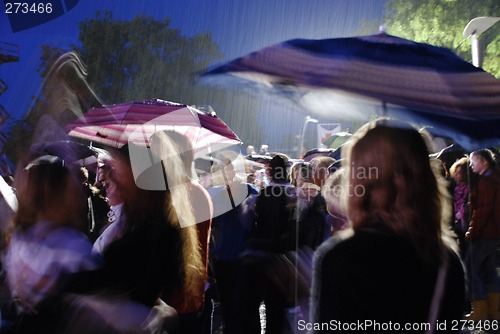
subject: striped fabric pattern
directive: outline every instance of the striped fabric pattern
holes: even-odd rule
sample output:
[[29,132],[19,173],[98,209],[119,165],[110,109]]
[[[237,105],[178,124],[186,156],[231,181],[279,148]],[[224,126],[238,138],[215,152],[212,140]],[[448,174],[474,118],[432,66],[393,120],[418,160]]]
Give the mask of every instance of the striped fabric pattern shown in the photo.
[[240,144],[240,139],[221,119],[214,114],[205,113],[193,107],[176,103],[156,99],[152,100],[130,102],[93,108],[66,128],[70,136],[113,147],[121,147],[129,142],[148,145],[150,136],[157,131],[170,129],[182,133],[192,140],[195,149],[201,149],[214,144]]
[[241,88],[246,86],[253,90],[267,91],[292,98],[309,112],[324,115],[369,119],[375,113],[398,117],[428,125],[436,126],[465,146],[493,146],[500,142],[500,80],[462,59],[448,49],[380,33],[376,35],[356,37],[316,40],[294,39],[264,48],[210,70],[201,76],[201,82]]

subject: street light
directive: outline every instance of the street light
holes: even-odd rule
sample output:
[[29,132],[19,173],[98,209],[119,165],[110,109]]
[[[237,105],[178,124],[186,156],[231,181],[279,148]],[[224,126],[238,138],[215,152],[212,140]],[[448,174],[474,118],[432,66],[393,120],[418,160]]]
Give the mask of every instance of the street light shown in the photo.
[[476,35],[483,33],[500,20],[500,17],[478,17],[471,20],[467,25],[464,30],[463,35],[466,38],[471,38],[472,48],[472,60],[474,66],[479,67],[482,65],[482,60],[480,46],[479,41]]
[[300,143],[298,148],[297,157],[300,158],[301,156],[302,150],[304,146],[304,141],[305,133],[307,126],[308,123],[318,123],[319,121],[309,116],[307,116],[304,121],[302,130],[301,135]]

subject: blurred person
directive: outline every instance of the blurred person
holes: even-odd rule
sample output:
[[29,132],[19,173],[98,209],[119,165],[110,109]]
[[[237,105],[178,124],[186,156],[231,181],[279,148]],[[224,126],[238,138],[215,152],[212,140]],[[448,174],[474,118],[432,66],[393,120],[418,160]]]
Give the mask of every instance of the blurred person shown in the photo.
[[319,199],[321,188],[314,183],[314,176],[313,165],[308,162],[297,162],[291,168],[291,184],[296,187],[296,193],[297,197],[295,209],[295,213],[297,222],[297,246],[302,247],[306,246],[313,250],[317,248],[324,240],[325,230],[325,215],[323,211],[324,206],[320,205],[321,201]]
[[246,149],[246,154],[249,155],[253,155],[257,154],[255,150],[255,147],[251,145],[248,145]]
[[344,202],[344,197],[343,193],[345,182],[345,176],[346,172],[345,168],[337,168],[333,173],[329,172],[329,176],[326,181],[321,191],[322,195],[325,200],[328,213],[327,222],[329,237],[349,227],[347,216],[346,204]]
[[313,177],[313,181],[318,187],[322,188],[328,176],[328,168],[337,161],[334,158],[326,156],[319,156],[310,160],[312,167]]
[[313,172],[313,165],[309,162],[300,161],[293,164],[290,169],[290,182],[293,186],[298,187],[302,186],[306,182],[310,183],[314,183]]
[[471,206],[472,216],[469,229],[466,236],[470,241],[466,262],[472,286],[472,311],[469,315],[469,319],[475,320],[500,319],[499,305],[500,301],[500,284],[496,269],[496,252],[500,244],[500,176],[493,153],[487,149],[482,149],[470,153],[470,165],[473,172],[479,175],[476,185],[472,193]]
[[328,177],[332,175],[339,169],[342,167],[342,159],[338,159],[340,160],[337,160],[328,166],[327,173]]
[[254,183],[258,188],[259,189],[263,189],[269,185],[270,183],[270,181],[267,175],[265,167],[260,169],[256,170],[254,174],[255,175],[255,179]]
[[107,199],[101,190],[89,182],[90,175],[88,170],[85,166],[80,168],[81,174],[81,181],[85,195],[87,199],[87,204],[88,208],[87,213],[87,228],[86,233],[91,241],[95,241],[98,237],[103,229],[108,225],[108,214],[110,210]]
[[2,213],[0,216],[0,253],[4,248],[4,234],[12,223],[13,218],[17,210],[18,202],[15,189],[12,187],[13,183],[7,182],[3,176],[0,176],[0,212]]
[[[205,269],[198,240],[193,210],[189,198],[189,193],[185,178],[186,171],[176,144],[166,136],[161,139],[160,151],[155,153],[168,152],[168,159],[156,159],[159,169],[168,172],[167,190],[144,190],[137,185],[133,174],[128,145],[111,152],[112,158],[109,162],[111,185],[119,190],[123,200],[122,218],[124,225],[121,235],[106,246],[102,253],[105,264],[101,270],[79,274],[73,278],[73,285],[78,288],[79,292],[92,293],[91,298],[83,299],[80,303],[84,309],[90,309],[97,313],[105,315],[110,326],[117,327],[130,318],[143,318],[139,324],[141,331],[151,327],[150,331],[177,328],[177,315],[175,310],[183,310],[196,303],[200,298],[199,282],[205,280]],[[148,181],[159,181],[158,177],[164,180],[165,175],[150,175],[154,178]],[[124,330],[134,332],[137,328],[137,322],[132,322],[133,327]],[[121,316],[113,317],[113,309],[121,312]],[[144,309],[150,310],[145,314]]]
[[[321,190],[324,186],[327,179],[329,175],[331,167],[337,163],[337,159],[327,156],[318,156],[311,159],[310,162],[312,166],[312,171],[313,181]],[[324,223],[324,231],[323,240],[324,240],[331,236],[332,231],[331,230],[330,220],[330,216],[327,210],[325,200],[321,192],[315,199],[314,205],[317,209],[316,210],[323,215]]]
[[254,173],[248,173],[247,176],[247,180],[246,182],[250,184],[255,185],[256,179],[256,177]]
[[[96,313],[107,320],[107,325],[119,332],[135,332],[143,329],[142,324],[159,305],[158,301],[163,292],[172,295],[183,286],[185,268],[183,266],[185,252],[179,219],[172,203],[172,194],[168,191],[150,191],[139,188],[134,181],[127,144],[122,149],[111,151],[111,156],[102,167],[101,181],[105,184],[110,205],[121,208],[114,213],[118,215],[104,231],[94,244],[94,251],[101,254],[106,265],[99,270],[74,275],[72,284],[77,292],[88,294],[87,298],[81,298],[77,305],[81,310],[81,315],[75,317],[76,326],[88,326],[98,327],[94,319],[88,319],[88,313]],[[130,323],[123,329],[124,317]],[[168,310],[172,318],[176,317],[172,310]],[[177,164],[183,164],[178,159]]]
[[297,181],[299,177],[301,165],[300,162],[301,164],[300,160],[299,162],[295,162],[291,167],[289,173],[290,180],[290,184],[295,187],[297,186]]
[[[211,250],[211,257],[210,261],[215,280],[216,289],[221,307],[224,333],[238,333],[234,324],[235,316],[233,312],[237,309],[239,301],[235,298],[238,281],[239,257],[244,249],[248,238],[253,230],[252,212],[254,200],[259,191],[253,185],[242,181],[237,177],[233,165],[229,159],[225,159],[212,166],[212,175],[224,181],[219,185],[210,188],[210,194],[214,202],[214,206],[218,208],[226,208],[213,218]],[[231,201],[231,208],[226,204]]]
[[470,208],[469,203],[469,196],[470,192],[469,190],[468,173],[469,160],[467,157],[463,157],[451,165],[450,170],[450,175],[453,179],[452,185],[453,207],[453,212],[452,227],[457,236],[457,240],[460,248],[460,253],[463,258],[465,258],[467,247],[467,243],[465,237],[466,232],[468,231],[469,225]]
[[259,313],[259,306],[263,300],[265,304],[266,331],[270,333],[282,333],[286,330],[285,323],[285,309],[293,303],[280,287],[287,284],[290,280],[289,272],[281,272],[276,266],[281,255],[289,251],[295,250],[296,244],[294,208],[296,201],[295,187],[290,185],[287,167],[288,156],[280,154],[274,156],[267,166],[267,173],[270,180],[270,185],[261,190],[255,201],[254,212],[255,229],[248,242],[245,250],[240,258],[240,270],[237,295],[239,301],[236,312],[238,333],[260,333],[261,329]]
[[259,153],[261,155],[267,155],[271,154],[269,152],[269,146],[266,144],[262,144],[260,148]]
[[211,174],[208,172],[201,172],[203,173],[199,173],[199,183],[203,188],[208,190],[209,189],[213,186],[213,183]]
[[16,175],[15,184],[19,206],[12,225],[12,230],[8,237],[8,245],[4,259],[5,269],[7,273],[7,282],[18,316],[13,328],[2,328],[4,332],[23,333],[60,333],[62,316],[68,306],[65,298],[68,292],[69,276],[77,272],[97,269],[101,264],[100,258],[92,255],[92,245],[84,234],[85,226],[86,199],[80,182],[80,171],[71,156],[55,156],[51,155],[35,156],[31,155],[26,161],[20,161]]
[[98,163],[97,177],[101,188],[105,192],[107,196],[106,198],[109,208],[107,215],[108,223],[100,230],[100,234],[94,242],[93,247],[93,251],[102,255],[102,254],[107,246],[114,241],[121,238],[125,232],[126,228],[125,218],[123,214],[124,197],[121,195],[120,187],[116,185],[121,181],[116,180],[116,173],[113,173],[113,168],[114,164],[111,158],[108,158]]
[[288,157],[284,155],[278,154],[272,158],[266,169],[267,176],[271,183],[262,190],[256,200],[255,207],[256,221],[255,225],[256,227],[255,238],[260,244],[264,248],[274,251],[282,252],[290,249],[291,246],[289,238],[290,236],[286,234],[289,230],[290,216],[290,203],[294,203],[296,199],[296,193],[294,187],[291,186],[287,168]]
[[[201,258],[204,264],[204,270],[198,275],[190,279],[196,278],[199,281],[191,283],[197,287],[197,291],[193,299],[188,304],[183,301],[186,297],[181,292],[174,301],[170,301],[179,313],[180,317],[179,332],[184,333],[200,332],[202,326],[207,320],[210,309],[204,310],[205,302],[205,287],[207,283],[207,279],[209,262],[209,242],[211,233],[212,219],[214,212],[212,200],[209,193],[197,180],[193,178],[194,172],[194,149],[189,138],[177,132],[169,130],[165,130],[154,134],[151,139],[151,146],[152,150],[161,150],[164,141],[172,141],[176,147],[176,152],[179,152],[180,158],[184,164],[184,175],[179,176],[183,178],[188,191],[188,199],[192,208],[196,225],[198,244]],[[165,153],[170,157],[172,153],[167,150]]]
[[463,314],[465,297],[464,271],[455,249],[456,245],[451,237],[449,227],[450,212],[449,199],[445,183],[430,164],[426,143],[417,130],[404,123],[388,119],[378,119],[362,127],[351,139],[351,144],[343,150],[346,160],[347,174],[343,192],[346,197],[347,209],[346,214],[353,228],[338,233],[320,246],[315,254],[311,304],[311,323],[325,323],[333,320],[349,323],[368,319],[382,323],[428,323],[432,328],[438,320],[460,320]]

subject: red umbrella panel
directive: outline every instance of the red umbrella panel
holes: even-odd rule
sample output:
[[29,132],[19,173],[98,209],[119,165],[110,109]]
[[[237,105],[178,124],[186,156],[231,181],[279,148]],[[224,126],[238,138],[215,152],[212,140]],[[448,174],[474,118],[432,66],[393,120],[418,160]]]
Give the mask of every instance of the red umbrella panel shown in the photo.
[[68,133],[72,137],[84,139],[92,142],[119,148],[130,142],[147,145],[152,134],[161,130],[173,130],[183,134],[190,138],[195,149],[204,148],[211,144],[240,144],[241,142],[237,135],[218,117],[213,113],[207,113],[183,104],[154,99],[145,101],[130,102],[93,108],[67,127]]
[[186,105],[155,99],[146,101],[130,102],[93,108],[67,127],[68,134],[72,137],[86,140],[108,146],[118,148],[128,144],[134,177],[139,186],[144,189],[155,190],[163,190],[167,188],[163,178],[163,173],[159,160],[150,149],[150,137],[158,131],[170,130],[183,134],[191,141],[194,151],[194,158],[209,157],[222,150],[238,147],[241,143],[237,135],[219,118],[213,113],[208,113]]

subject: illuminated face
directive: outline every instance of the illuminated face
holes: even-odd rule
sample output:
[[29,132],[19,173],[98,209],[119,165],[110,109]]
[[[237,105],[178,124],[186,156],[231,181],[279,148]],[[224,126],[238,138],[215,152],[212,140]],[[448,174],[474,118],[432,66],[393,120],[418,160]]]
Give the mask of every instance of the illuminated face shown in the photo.
[[480,156],[476,154],[472,154],[471,157],[471,163],[470,165],[474,173],[481,175],[488,169],[488,166],[487,161]]
[[457,168],[453,176],[454,180],[458,183],[465,182],[466,178],[466,174],[465,176],[464,173],[462,166],[461,166]]

